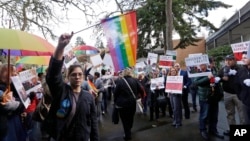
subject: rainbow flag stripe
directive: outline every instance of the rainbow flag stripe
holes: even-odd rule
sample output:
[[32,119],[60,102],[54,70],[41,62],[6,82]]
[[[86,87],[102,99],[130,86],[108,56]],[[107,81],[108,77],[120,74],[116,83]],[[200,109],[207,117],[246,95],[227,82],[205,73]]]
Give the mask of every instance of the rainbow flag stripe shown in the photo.
[[102,22],[101,23],[108,41],[108,46],[112,59],[114,66],[115,71],[119,71],[125,69],[123,68],[135,66],[136,62],[137,46],[137,28],[136,13],[137,12],[133,11],[132,12],[102,20]]
[[88,83],[91,89],[96,93],[98,93],[98,89],[95,87],[94,83],[88,80]]

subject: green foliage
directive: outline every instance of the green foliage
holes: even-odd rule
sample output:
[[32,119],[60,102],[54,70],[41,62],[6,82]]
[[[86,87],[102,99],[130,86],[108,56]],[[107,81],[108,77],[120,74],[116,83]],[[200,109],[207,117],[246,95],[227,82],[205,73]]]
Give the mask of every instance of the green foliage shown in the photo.
[[207,54],[215,59],[217,65],[219,65],[221,61],[223,61],[225,56],[228,55],[233,54],[231,47],[228,45],[223,45],[225,46],[220,46],[212,49],[207,52]]
[[[207,0],[173,0],[173,9],[172,7],[174,29],[180,36],[180,42],[175,49],[180,48],[185,48],[190,45],[197,45],[194,43],[200,40],[196,36],[198,31],[200,31],[202,26],[212,31],[216,31],[217,29],[211,22],[205,19],[208,15],[210,10],[213,10],[219,8],[228,8],[232,6],[223,3],[219,1]],[[138,29],[138,42],[139,40],[138,47],[139,48],[138,55],[140,57],[145,56],[146,52],[144,49],[149,43],[153,45],[152,48],[153,49],[159,46],[164,47],[166,43],[165,41],[166,37],[166,26],[167,20],[166,22],[165,4],[165,0],[146,0],[145,4],[141,7],[137,9]]]
[[84,45],[86,44],[83,39],[83,38],[78,36],[76,39],[75,46]]

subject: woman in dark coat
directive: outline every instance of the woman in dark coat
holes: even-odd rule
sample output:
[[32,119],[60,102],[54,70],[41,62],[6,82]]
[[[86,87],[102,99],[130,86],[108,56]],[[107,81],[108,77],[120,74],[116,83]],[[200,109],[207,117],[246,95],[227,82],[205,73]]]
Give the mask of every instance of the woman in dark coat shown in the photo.
[[[114,103],[119,112],[120,117],[122,122],[125,134],[124,140],[126,141],[131,140],[131,130],[133,126],[134,114],[135,116],[136,108],[136,100],[139,96],[139,94],[143,94],[144,93],[142,88],[140,84],[139,85],[139,81],[132,77],[131,78],[132,72],[130,69],[127,69],[123,71],[123,78],[118,78],[116,81],[116,86],[114,92]],[[132,93],[131,91],[132,89]]]
[[51,58],[46,77],[46,81],[49,87],[53,99],[48,116],[45,120],[46,130],[53,138],[59,141],[98,141],[99,139],[97,123],[96,110],[94,100],[92,96],[89,92],[82,89],[81,86],[84,79],[84,73],[80,65],[71,65],[68,69],[68,76],[69,84],[64,83],[61,71],[63,64],[64,59],[63,55],[65,46],[69,43],[72,35],[65,34],[60,36],[59,40],[58,45],[54,54]]
[[[8,66],[9,65],[5,64],[1,67],[0,76],[0,90],[2,94],[1,96],[0,94],[0,141],[25,141],[26,139],[26,134],[21,118],[21,114],[24,110],[24,107],[13,84],[11,82],[10,88],[10,92],[6,94],[8,86],[7,85],[8,78],[9,79],[7,74],[8,70]],[[17,74],[16,69],[14,65],[10,65],[10,76],[16,76]],[[7,101],[3,96],[7,94],[8,96],[9,97]]]

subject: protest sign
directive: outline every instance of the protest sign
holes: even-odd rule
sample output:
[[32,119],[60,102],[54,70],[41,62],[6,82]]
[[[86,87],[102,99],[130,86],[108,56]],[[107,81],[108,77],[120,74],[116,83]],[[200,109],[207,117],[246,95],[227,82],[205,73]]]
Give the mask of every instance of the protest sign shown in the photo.
[[69,45],[65,47],[64,52],[64,64],[67,69],[70,65],[77,63],[78,61],[75,55],[73,50],[73,46]]
[[172,67],[175,60],[173,60],[173,56],[169,56],[161,55],[159,57],[159,67],[162,68],[168,68]]
[[164,84],[164,77],[159,77],[157,78],[152,78],[151,81],[151,87],[150,85],[151,90],[155,90],[157,86],[159,90],[160,89],[163,89],[165,87]]
[[11,77],[13,83],[21,100],[26,108],[29,104],[30,103],[30,99],[28,97],[31,91],[32,92],[39,92],[41,90],[42,86],[40,82],[38,80],[37,74],[35,69],[31,69],[29,70],[28,70],[20,72],[18,76]]
[[98,66],[102,65],[103,61],[100,55],[101,54],[97,54],[97,55],[92,56],[91,55],[90,60],[94,67],[95,65],[95,67]]
[[169,56],[173,56],[173,60],[176,60],[177,52],[174,50],[166,50],[166,55]]
[[165,92],[178,94],[182,94],[183,84],[183,76],[167,76],[165,91]]
[[112,71],[114,69],[114,65],[110,54],[106,53],[105,54],[105,55],[103,59],[103,64],[104,64],[110,68],[112,68]]
[[196,53],[194,54],[189,54],[188,57],[199,56],[203,55],[201,54],[203,53]]
[[246,41],[248,42],[243,42],[239,43],[231,44],[231,47],[235,58],[237,62],[237,64],[243,64],[242,59],[242,54],[243,52],[247,52],[250,45],[250,41]]
[[26,108],[29,106],[30,102],[30,100],[28,96],[28,92],[27,94],[26,92],[19,77],[20,76],[14,76],[12,77],[11,78],[11,79],[17,92],[19,96],[21,101],[25,107]]
[[189,78],[190,77],[195,77],[204,76],[208,76],[208,75],[212,73],[210,72],[205,71],[207,72],[205,72],[201,71],[200,65],[204,64],[208,66],[207,67],[208,69],[209,62],[208,55],[202,55],[198,56],[194,56],[186,58],[185,59],[186,66]]
[[158,54],[152,53],[148,53],[147,62],[146,61],[147,64],[152,66],[152,68],[155,68],[157,64],[158,56]]
[[135,69],[136,73],[139,74],[144,73],[146,70],[146,64],[143,62],[138,62],[137,64],[136,62]]

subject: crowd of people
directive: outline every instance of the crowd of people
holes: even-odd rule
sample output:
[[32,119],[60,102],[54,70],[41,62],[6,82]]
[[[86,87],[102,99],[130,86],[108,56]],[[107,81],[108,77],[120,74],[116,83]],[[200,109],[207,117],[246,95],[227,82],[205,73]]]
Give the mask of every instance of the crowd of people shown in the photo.
[[[149,115],[149,121],[158,121],[160,117],[172,118],[172,126],[175,128],[181,128],[183,118],[190,119],[190,112],[199,112],[199,128],[201,136],[208,141],[210,134],[222,139],[225,135],[229,135],[230,129],[224,131],[224,133],[219,133],[217,128],[219,108],[219,101],[224,100],[227,116],[228,125],[242,124],[250,124],[250,58],[247,58],[247,54],[243,53],[242,60],[245,65],[237,65],[235,58],[231,55],[225,56],[224,66],[219,69],[215,67],[215,62],[213,58],[209,58],[209,64],[198,65],[202,72],[211,72],[209,76],[204,76],[189,78],[187,71],[182,69],[179,63],[174,63],[169,69],[152,69],[151,71],[135,75],[133,68],[127,68],[123,71],[112,74],[106,70],[99,72],[95,72],[93,76],[85,69],[81,65],[75,64],[70,66],[67,71],[62,73],[64,48],[70,41],[72,35],[64,34],[60,36],[56,50],[51,58],[50,63],[45,75],[39,74],[39,80],[42,84],[43,91],[39,93],[30,92],[29,96],[31,103],[26,109],[20,99],[13,84],[8,87],[7,65],[2,65],[0,71],[0,141],[35,141],[39,141],[46,137],[49,140],[66,141],[70,140],[79,141],[99,141],[98,117],[107,113],[108,109],[108,101],[113,100],[113,107],[120,118],[124,131],[124,135],[123,139],[127,141],[132,139],[132,135],[131,130],[133,126],[134,118],[137,109],[138,99],[141,99],[142,107],[142,114]],[[172,93],[165,92],[165,88],[160,88],[157,86],[153,91],[150,87],[152,78],[164,77],[164,87],[169,76],[183,76],[183,83],[182,94]],[[15,66],[11,65],[10,76],[17,75]],[[190,93],[192,97],[192,109],[190,110],[188,99]],[[240,123],[235,123],[236,109],[240,120]],[[197,95],[199,99],[199,104],[195,103]],[[66,73],[65,78],[63,73]]]

